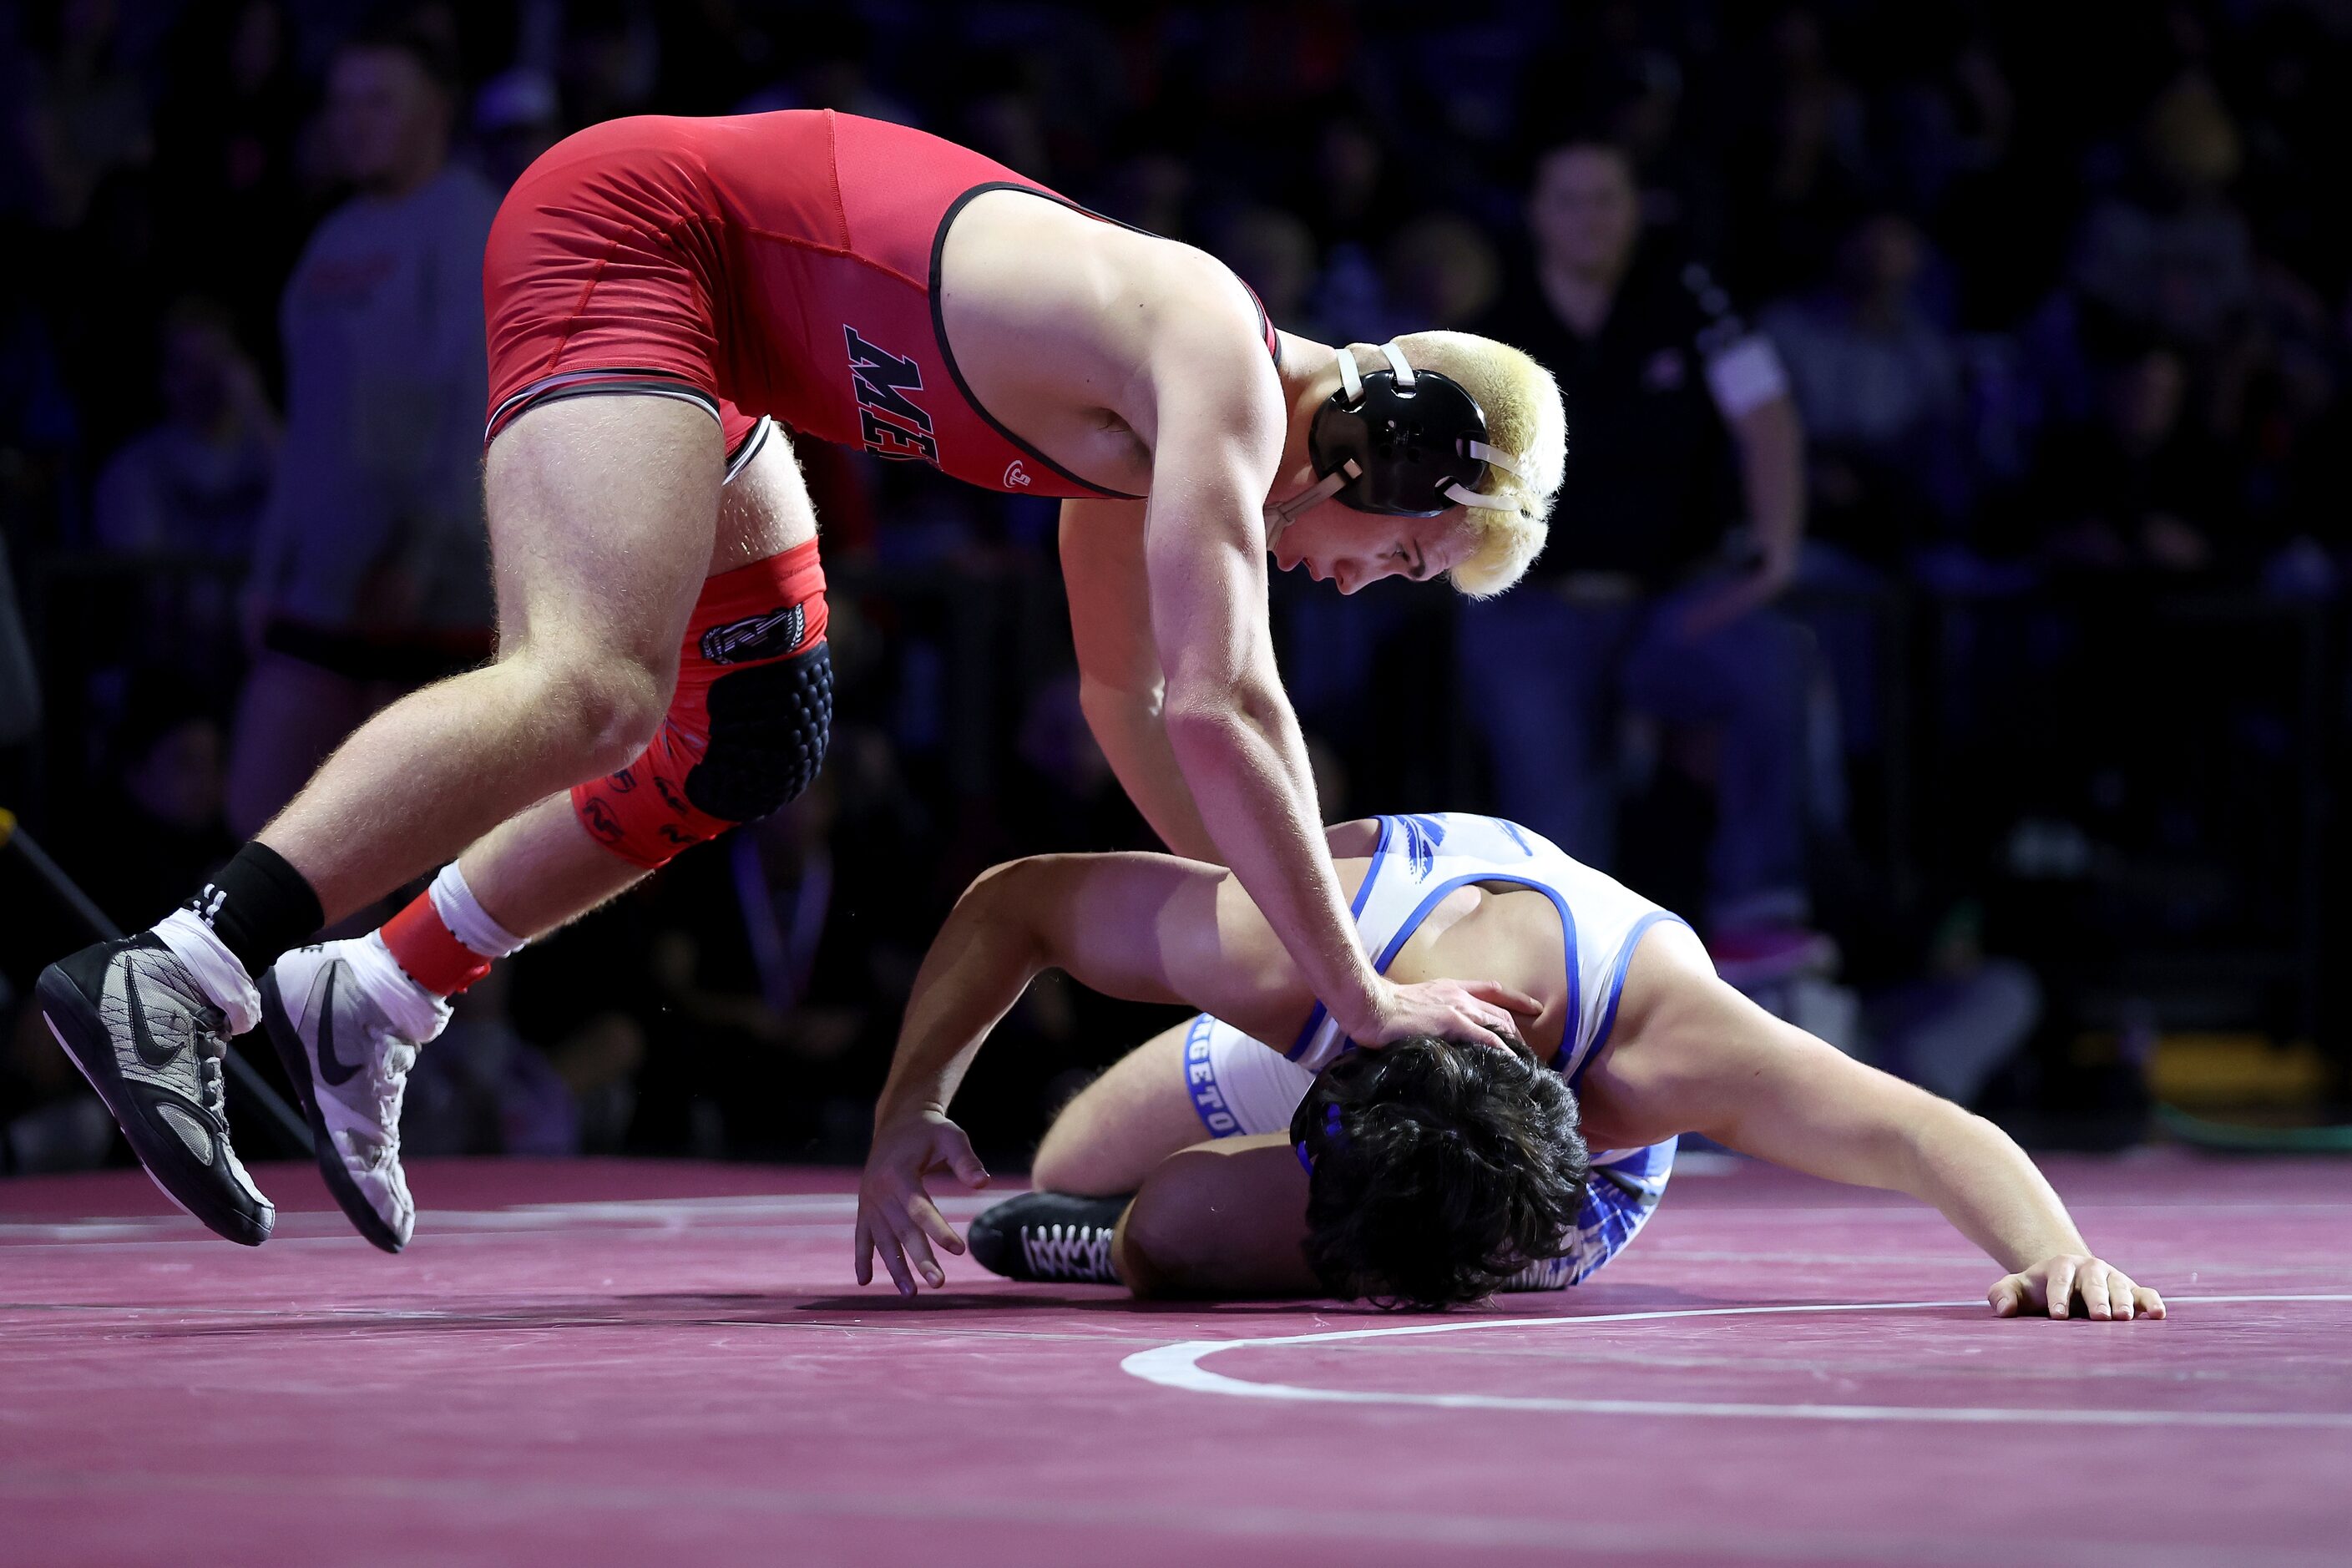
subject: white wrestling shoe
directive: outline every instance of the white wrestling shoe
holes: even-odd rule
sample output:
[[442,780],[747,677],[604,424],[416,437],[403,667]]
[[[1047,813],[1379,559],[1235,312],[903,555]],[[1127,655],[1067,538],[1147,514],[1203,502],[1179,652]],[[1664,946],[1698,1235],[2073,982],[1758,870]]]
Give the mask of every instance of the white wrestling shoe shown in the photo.
[[386,1252],[399,1252],[412,1236],[415,1211],[400,1162],[399,1121],[408,1073],[422,1044],[437,1035],[450,1009],[401,973],[379,937],[372,936],[301,948],[284,954],[259,982],[263,1026],[303,1100],[325,1182],[353,1225],[369,1242]]

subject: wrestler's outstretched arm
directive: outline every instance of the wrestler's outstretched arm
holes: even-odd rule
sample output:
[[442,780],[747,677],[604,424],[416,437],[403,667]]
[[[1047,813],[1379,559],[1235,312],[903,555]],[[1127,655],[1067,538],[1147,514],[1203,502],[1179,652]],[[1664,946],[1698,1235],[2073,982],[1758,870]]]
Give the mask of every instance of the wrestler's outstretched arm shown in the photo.
[[1400,986],[1382,978],[1364,957],[1321,839],[1322,826],[1303,735],[1277,673],[1270,629],[1264,504],[1279,463],[1288,416],[1276,378],[1266,374],[1255,307],[1217,264],[1202,260],[1210,285],[1154,338],[1153,363],[1133,390],[1114,400],[1152,452],[1152,479],[1143,533],[1148,618],[1165,680],[1164,723],[1169,745],[1208,833],[1333,1016],[1358,1043],[1370,1047],[1420,1034],[1498,1045],[1514,1026],[1505,998],[1448,978]]
[[1849,1058],[1807,1032],[1780,1020],[1716,976],[1697,939],[1682,927],[1660,927],[1637,950],[1617,1044],[1601,1056],[1587,1078],[1586,1092],[1631,1125],[1697,1131],[1733,1149],[1829,1180],[1903,1192],[1933,1205],[2006,1271],[1987,1295],[2000,1316],[2036,1309],[2063,1319],[2078,1294],[2087,1316],[2099,1320],[2164,1316],[2162,1298],[2092,1253],[2059,1197],[2022,1149],[1988,1120]]
[[875,1138],[861,1184],[853,1261],[860,1284],[871,1279],[871,1254],[877,1250],[901,1292],[912,1293],[916,1274],[936,1288],[944,1281],[929,1243],[960,1254],[964,1246],[924,1191],[925,1174],[945,1169],[975,1188],[988,1178],[946,1108],[982,1043],[1039,972],[1057,968],[1090,989],[1122,999],[1177,1004],[1208,1011],[1262,1038],[1295,1035],[1314,1005],[1314,994],[1259,910],[1225,868],[1167,856],[1132,854],[1045,856],[1002,865],[983,873],[961,898],[919,969],[888,1079],[877,1107]]

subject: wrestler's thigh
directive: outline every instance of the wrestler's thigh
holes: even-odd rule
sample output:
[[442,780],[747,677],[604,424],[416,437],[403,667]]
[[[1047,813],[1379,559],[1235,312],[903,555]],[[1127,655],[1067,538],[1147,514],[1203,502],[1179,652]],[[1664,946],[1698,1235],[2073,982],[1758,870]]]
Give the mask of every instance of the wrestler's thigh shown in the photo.
[[712,576],[788,552],[817,537],[817,525],[813,504],[790,439],[781,429],[770,426],[755,456],[722,488],[716,540],[707,574]]
[[1305,1258],[1308,1179],[1286,1135],[1259,1133],[1191,1147],[1164,1159],[1151,1171],[1121,1221],[1116,1246],[1122,1277],[1141,1295],[1279,1296],[1318,1294],[1321,1289]]
[[1037,1188],[1084,1195],[1108,1195],[1134,1192],[1163,1157],[1204,1140],[1206,1133],[1185,1087],[1183,1057],[1189,1021],[1156,1035],[1123,1058],[1069,1102],[1050,1127],[1033,1163],[1032,1180]]
[[625,661],[659,677],[664,697],[674,678],[678,645],[712,556],[724,457],[719,426],[702,407],[680,399],[606,394],[566,399],[531,406],[501,431],[486,455],[486,490],[502,662],[531,651]]

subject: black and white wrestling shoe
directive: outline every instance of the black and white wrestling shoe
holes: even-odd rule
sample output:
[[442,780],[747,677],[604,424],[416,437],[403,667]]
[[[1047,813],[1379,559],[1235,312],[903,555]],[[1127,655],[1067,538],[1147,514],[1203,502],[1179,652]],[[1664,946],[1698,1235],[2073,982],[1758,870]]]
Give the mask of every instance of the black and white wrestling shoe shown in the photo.
[[1559,1290],[1567,1289],[1572,1281],[1576,1264],[1575,1258],[1564,1256],[1529,1263],[1496,1289],[1497,1293]]
[[1040,1191],[1014,1198],[984,1210],[967,1226],[966,1238],[972,1258],[998,1276],[1024,1282],[1074,1282],[1112,1285],[1122,1283],[1112,1263],[1111,1249],[1117,1225],[1133,1194],[1088,1198]]
[[[338,1204],[363,1237],[385,1252],[399,1253],[413,1235],[415,1212],[400,1159],[399,1126],[407,1078],[421,1045],[438,1033],[448,1007],[399,973],[379,938],[373,936],[299,948],[282,955],[259,982],[261,1021],[301,1100],[311,1128],[319,1166]],[[383,999],[394,985],[394,1005],[413,1016],[396,1019]]]
[[226,1111],[224,1012],[209,999],[185,962],[152,931],[89,946],[43,969],[35,985],[40,1012],[52,1034],[101,1098],[147,1172],[167,1195],[215,1233],[243,1245],[258,1246],[272,1234],[275,1207],[256,1186],[231,1148]]

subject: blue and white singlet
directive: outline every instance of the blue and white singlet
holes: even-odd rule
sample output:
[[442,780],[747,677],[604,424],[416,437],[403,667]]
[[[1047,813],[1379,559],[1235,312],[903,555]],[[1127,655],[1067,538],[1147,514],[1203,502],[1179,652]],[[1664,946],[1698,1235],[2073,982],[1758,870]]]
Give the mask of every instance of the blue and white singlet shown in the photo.
[[[1651,926],[1679,918],[1570,857],[1538,834],[1496,817],[1449,813],[1381,817],[1381,837],[1351,909],[1364,949],[1382,973],[1431,911],[1450,893],[1468,884],[1517,884],[1548,895],[1561,917],[1570,1025],[1551,1064],[1575,1088],[1609,1038],[1633,952]],[[1211,1137],[1287,1131],[1292,1113],[1321,1068],[1352,1047],[1319,1003],[1287,1051],[1267,1046],[1204,1013],[1187,1029],[1184,1066],[1188,1091]],[[1591,1184],[1567,1255],[1530,1270],[1515,1289],[1556,1289],[1582,1280],[1628,1243],[1656,1207],[1672,1167],[1675,1139],[1641,1149],[1592,1152]]]

